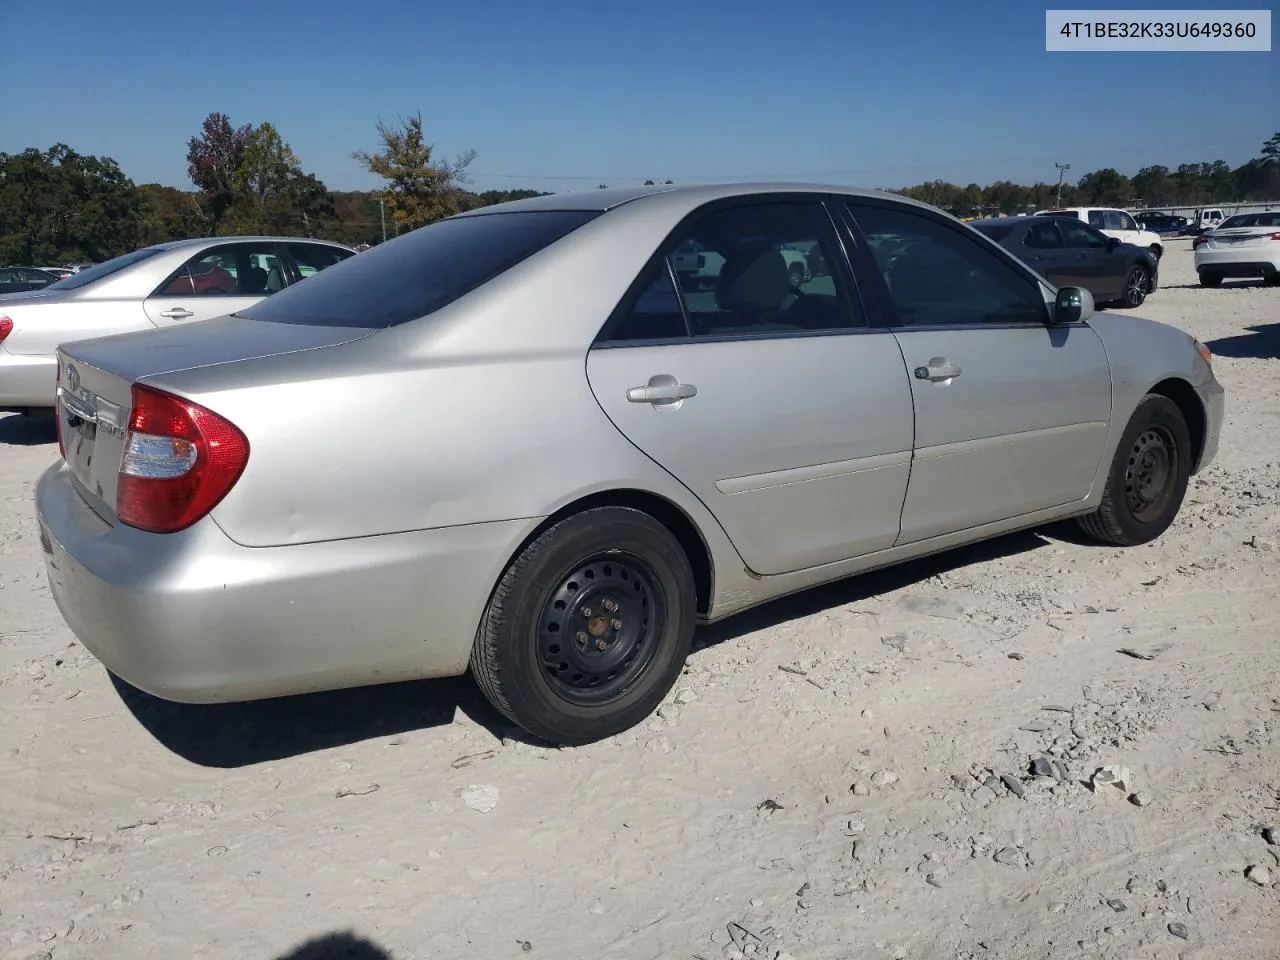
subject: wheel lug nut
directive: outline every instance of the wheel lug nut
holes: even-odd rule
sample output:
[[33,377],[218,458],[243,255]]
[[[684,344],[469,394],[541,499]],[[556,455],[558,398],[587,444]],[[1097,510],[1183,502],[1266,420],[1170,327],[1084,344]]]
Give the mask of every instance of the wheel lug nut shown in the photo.
[[606,649],[608,645],[605,639],[601,638],[596,643],[597,650],[602,651]]
[[618,630],[622,629],[622,621],[619,619],[614,619],[611,621],[611,625],[614,630]]
[[604,600],[602,605],[605,611],[611,613],[617,610],[617,603],[611,599]]
[[585,617],[591,617],[593,614],[592,608],[585,606],[581,608],[581,614]]
[[585,645],[588,641],[588,637],[586,633],[581,631],[576,634],[576,642],[581,646]]

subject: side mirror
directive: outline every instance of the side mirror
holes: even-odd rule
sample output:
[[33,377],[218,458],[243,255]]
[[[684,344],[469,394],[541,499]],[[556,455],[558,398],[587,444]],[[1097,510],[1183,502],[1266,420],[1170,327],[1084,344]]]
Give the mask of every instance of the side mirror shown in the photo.
[[1073,286],[1059,288],[1052,312],[1052,324],[1059,325],[1083,322],[1091,318],[1095,311],[1094,299],[1089,289]]
[[1106,247],[1108,251],[1114,251],[1122,242],[1119,238],[1108,236]]

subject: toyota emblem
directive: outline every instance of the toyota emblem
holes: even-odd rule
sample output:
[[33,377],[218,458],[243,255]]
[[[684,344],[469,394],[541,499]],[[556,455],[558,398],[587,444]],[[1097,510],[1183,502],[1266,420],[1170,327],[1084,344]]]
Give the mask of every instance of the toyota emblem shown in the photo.
[[66,369],[66,378],[69,391],[74,394],[78,392],[80,385],[80,377],[77,368],[73,365],[68,365]]

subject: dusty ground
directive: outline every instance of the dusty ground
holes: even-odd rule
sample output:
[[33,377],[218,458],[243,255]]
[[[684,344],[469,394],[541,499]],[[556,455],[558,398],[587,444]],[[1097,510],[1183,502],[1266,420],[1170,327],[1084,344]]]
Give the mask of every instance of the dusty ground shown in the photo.
[[[1017,536],[802,596],[708,630],[662,718],[613,741],[578,750],[548,750],[511,740],[465,679],[212,710],[169,705],[117,688],[63,625],[46,589],[32,514],[32,482],[57,453],[49,429],[0,418],[0,958],[279,958],[317,937],[348,932],[344,957],[471,960],[524,956],[593,960],[743,956],[818,958],[1207,958],[1280,956],[1280,848],[1264,827],[1280,828],[1280,596],[1280,289],[1233,283],[1213,292],[1195,287],[1188,241],[1166,255],[1161,288],[1141,313],[1182,326],[1213,346],[1230,405],[1218,463],[1194,483],[1181,521],[1155,545],[1128,551],[1086,545],[1064,528]],[[1112,787],[1095,794],[1080,782],[1105,763],[1127,766],[1140,806]],[[482,814],[460,796],[469,785],[497,788],[496,807]],[[1027,766],[1044,752],[1068,779],[1031,779]]]

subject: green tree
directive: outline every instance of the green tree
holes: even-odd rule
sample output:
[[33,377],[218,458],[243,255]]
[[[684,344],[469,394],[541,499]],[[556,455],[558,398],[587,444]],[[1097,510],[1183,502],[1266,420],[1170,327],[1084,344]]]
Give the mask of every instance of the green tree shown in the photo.
[[1172,204],[1175,198],[1175,185],[1166,166],[1155,165],[1142,168],[1132,179],[1132,186],[1135,194],[1146,206],[1158,206]]
[[141,203],[141,228],[140,245],[148,245],[178,239],[188,239],[204,236],[206,226],[198,194],[155,183],[138,185],[138,191]]
[[142,232],[141,203],[137,188],[112,158],[81,154],[59,142],[45,152],[33,147],[16,154],[0,153],[0,263],[50,263],[105,260],[137,248]]
[[1085,175],[1077,184],[1077,199],[1086,205],[1107,206],[1126,205],[1133,197],[1133,188],[1129,178],[1112,168],[1103,168]]
[[461,204],[461,187],[467,180],[466,169],[475,158],[475,150],[469,150],[451,163],[433,160],[435,145],[426,142],[420,113],[406,119],[401,118],[395,127],[378,120],[377,130],[382,146],[378,152],[355,151],[352,156],[371,172],[387,181],[383,194],[392,220],[398,232],[419,227],[458,212]]

